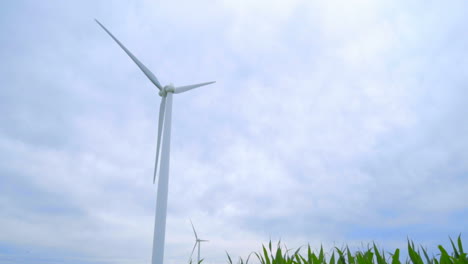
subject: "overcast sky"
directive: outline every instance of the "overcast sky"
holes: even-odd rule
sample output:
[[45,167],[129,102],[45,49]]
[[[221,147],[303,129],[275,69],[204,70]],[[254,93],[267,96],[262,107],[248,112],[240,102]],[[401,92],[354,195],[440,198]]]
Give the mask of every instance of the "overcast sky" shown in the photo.
[[278,1],[274,0],[120,1],[1,1],[0,13],[0,263],[149,263],[151,256],[156,188],[152,183],[159,101],[157,90],[107,34],[93,20],[97,18],[165,84],[181,85],[209,81],[216,84],[174,96],[171,163],[165,259],[168,264],[187,263],[194,241],[191,218],[201,238],[211,241],[202,245],[202,255],[209,264],[226,263],[225,250],[235,258],[260,249],[262,242],[282,240],[290,248],[310,243],[316,249],[322,242],[326,248],[347,244],[354,247],[373,241],[388,250],[404,246],[408,237],[432,250],[461,233],[465,239],[468,231],[468,34],[468,1],[370,0]]

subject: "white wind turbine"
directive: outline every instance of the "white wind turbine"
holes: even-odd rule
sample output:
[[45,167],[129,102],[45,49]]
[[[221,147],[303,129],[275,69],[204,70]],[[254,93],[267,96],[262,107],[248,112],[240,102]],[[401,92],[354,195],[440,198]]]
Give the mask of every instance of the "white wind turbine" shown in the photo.
[[197,263],[195,264],[199,264],[200,262],[200,243],[203,242],[207,242],[210,240],[203,240],[198,238],[197,234],[193,225],[192,221],[190,221],[192,226],[193,231],[195,236],[195,243],[189,259],[189,264],[191,260],[195,249],[198,243],[198,250]]
[[154,234],[153,241],[152,264],[163,264],[166,220],[169,176],[171,123],[172,105],[172,94],[178,94],[202,86],[214,83],[215,82],[209,82],[190,85],[185,86],[175,87],[172,83],[163,87],[159,82],[155,75],[148,69],[117,39],[97,20],[96,21],[114,40],[138,66],[146,76],[159,90],[159,95],[162,97],[160,105],[156,154],[153,183],[155,183],[159,162],[160,166],[157,193]]

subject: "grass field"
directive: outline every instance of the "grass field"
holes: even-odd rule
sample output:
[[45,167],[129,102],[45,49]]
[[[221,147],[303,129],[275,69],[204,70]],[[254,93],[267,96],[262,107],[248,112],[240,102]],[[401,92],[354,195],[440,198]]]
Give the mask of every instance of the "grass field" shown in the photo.
[[[438,245],[439,253],[434,256],[430,256],[424,248],[415,246],[412,241],[408,241],[407,250],[407,257],[401,261],[400,248],[390,253],[378,248],[375,244],[369,245],[367,249],[362,251],[351,252],[349,247],[339,248],[335,247],[331,252],[325,254],[322,246],[318,252],[313,251],[310,246],[305,246],[294,250],[288,249],[279,242],[276,246],[272,248],[272,243],[270,242],[266,248],[263,244],[261,252],[252,252],[245,260],[240,258],[236,264],[247,264],[254,258],[262,264],[412,264],[468,264],[467,253],[464,252],[461,236],[454,242],[450,237],[451,248],[447,250],[442,245]],[[229,254],[227,252],[228,264],[234,264]]]

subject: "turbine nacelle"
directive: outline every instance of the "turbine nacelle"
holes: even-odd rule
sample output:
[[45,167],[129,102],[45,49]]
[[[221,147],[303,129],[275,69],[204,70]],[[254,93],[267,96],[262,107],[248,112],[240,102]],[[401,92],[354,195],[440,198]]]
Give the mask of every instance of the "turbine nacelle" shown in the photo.
[[175,92],[175,88],[173,84],[171,83],[167,85],[163,87],[164,88],[160,90],[159,93],[160,96],[163,97],[167,95],[167,93],[173,93]]

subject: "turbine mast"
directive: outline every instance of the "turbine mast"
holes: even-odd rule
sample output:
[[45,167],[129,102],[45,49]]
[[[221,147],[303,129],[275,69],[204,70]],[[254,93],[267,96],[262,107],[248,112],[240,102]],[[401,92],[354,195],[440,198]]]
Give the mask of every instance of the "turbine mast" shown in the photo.
[[167,93],[166,98],[166,105],[162,145],[161,152],[160,172],[158,180],[157,196],[156,205],[155,222],[153,246],[152,264],[163,264],[164,255],[165,235],[166,219],[167,209],[168,187],[169,182],[170,150],[171,121],[172,111],[172,93]]
[[197,264],[201,263],[200,262],[200,241],[196,241],[198,242],[198,251]]

